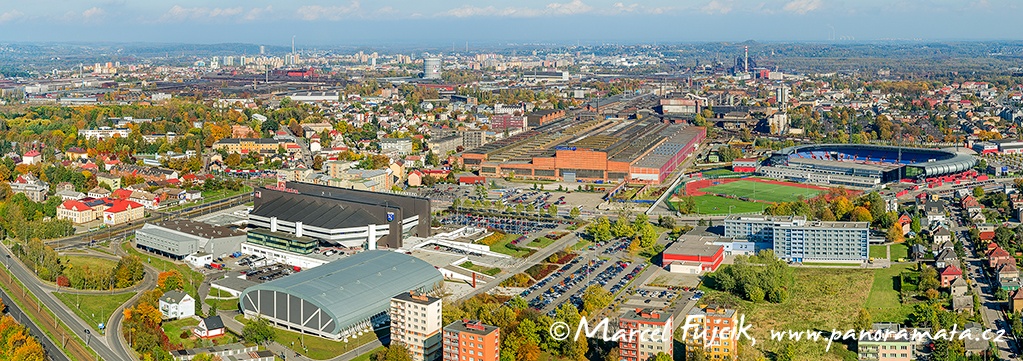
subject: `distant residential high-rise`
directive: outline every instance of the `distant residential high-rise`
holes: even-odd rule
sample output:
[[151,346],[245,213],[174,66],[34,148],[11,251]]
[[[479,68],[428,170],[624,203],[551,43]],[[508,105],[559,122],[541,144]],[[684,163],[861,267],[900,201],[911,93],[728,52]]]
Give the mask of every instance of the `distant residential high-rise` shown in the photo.
[[708,360],[737,360],[737,347],[736,343],[738,323],[738,318],[736,310],[714,305],[710,305],[702,309],[693,308],[688,314],[686,323],[698,325],[698,329],[690,329],[684,337],[684,342],[686,346],[687,356],[693,354],[698,348],[702,348]]
[[781,86],[776,89],[776,99],[778,106],[783,108],[787,107],[789,100],[789,90],[786,86]]
[[265,54],[265,46],[261,45],[260,46],[260,53],[261,55]]
[[424,61],[424,79],[441,79],[442,65],[442,60],[439,58],[425,58]]
[[442,331],[441,299],[412,291],[412,292],[398,294],[391,299],[390,317],[391,323],[391,341],[404,345],[408,348],[413,361],[439,361],[442,355],[441,348]]
[[475,361],[498,361],[500,357],[500,328],[471,320],[456,320],[443,328],[443,361],[462,361],[471,358]]

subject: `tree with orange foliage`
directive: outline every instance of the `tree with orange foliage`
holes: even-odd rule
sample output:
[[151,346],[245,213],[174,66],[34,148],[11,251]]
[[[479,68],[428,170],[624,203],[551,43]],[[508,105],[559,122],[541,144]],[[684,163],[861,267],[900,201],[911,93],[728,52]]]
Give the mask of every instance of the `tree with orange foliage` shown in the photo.
[[158,278],[158,284],[159,288],[164,292],[172,290],[178,290],[183,288],[184,284],[184,280],[182,275],[176,270],[172,270],[168,271],[159,273]]

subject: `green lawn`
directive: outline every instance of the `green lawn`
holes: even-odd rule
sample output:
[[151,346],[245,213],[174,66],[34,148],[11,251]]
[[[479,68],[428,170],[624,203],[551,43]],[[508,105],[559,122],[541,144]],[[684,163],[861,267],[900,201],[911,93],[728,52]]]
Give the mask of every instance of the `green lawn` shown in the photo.
[[511,242],[521,236],[517,234],[507,234],[504,239],[490,246],[491,251],[508,255],[515,257],[526,257],[530,253],[529,250],[523,249],[516,249],[510,248]]
[[490,276],[494,276],[500,273],[501,269],[496,267],[492,268],[488,268],[480,265],[476,265],[471,262],[466,261],[458,266],[477,272],[485,274]]
[[852,267],[859,268],[861,264],[857,263],[853,263],[833,262],[803,262],[802,264],[806,266],[818,266],[841,267]]
[[697,214],[714,215],[734,213],[740,213],[761,212],[769,205],[761,203],[743,201],[736,199],[732,199],[711,195],[693,196],[694,201],[696,202]]
[[[873,271],[857,269],[843,270],[812,268],[794,268],[795,281],[786,300],[780,304],[762,303],[754,304],[744,301],[737,301],[740,312],[746,316],[746,322],[754,327],[749,331],[757,340],[755,348],[763,351],[777,352],[783,347],[783,343],[769,339],[769,330],[794,330],[792,331],[847,329],[851,327],[858,311],[867,300]],[[797,360],[843,360],[843,354],[848,355],[845,347],[837,343],[833,345],[830,352],[824,352],[826,342],[795,342]],[[707,297],[715,297],[721,292],[711,290]]]
[[579,250],[586,249],[593,243],[589,241],[581,239],[581,240],[576,243],[572,246],[572,250]]
[[891,257],[894,262],[900,259],[909,259],[909,246],[904,243],[900,243],[891,245]]
[[370,360],[370,356],[380,351],[386,349],[382,346],[381,346],[363,354],[358,356],[351,360],[352,361],[368,361]]
[[193,318],[186,318],[178,320],[164,322],[161,327],[168,338],[171,345],[181,346],[182,348],[186,349],[195,347],[195,340],[191,339],[191,336],[184,338],[180,337],[183,332],[187,332],[191,333],[191,328],[192,328],[198,325],[199,321]]
[[205,303],[211,306],[216,305],[218,310],[224,311],[235,310],[239,309],[239,300],[236,298],[224,299],[220,299],[206,298]]
[[[331,359],[372,341],[378,339],[375,333],[368,332],[354,339],[349,339],[349,342],[337,341],[333,341],[318,337],[300,334],[275,327],[276,338],[276,342],[312,359],[319,360]],[[245,319],[243,315],[238,315],[235,319],[243,324],[247,324],[250,320]],[[303,341],[308,351],[307,353],[302,347]]]
[[701,172],[704,177],[711,178],[720,177],[733,176],[741,173],[732,172],[732,170],[725,168],[715,168],[717,169],[712,169]]
[[82,295],[63,293],[58,292],[53,294],[64,303],[72,311],[90,325],[94,330],[99,331],[98,325],[101,323],[105,324],[116,309],[134,296],[134,292],[120,294],[106,295]]
[[716,194],[720,194],[733,195],[741,197],[746,197],[756,200],[776,203],[794,201],[799,196],[806,198],[811,198],[822,192],[821,190],[805,188],[793,183],[792,186],[764,183],[746,180],[740,180],[734,182],[716,185],[701,189],[701,191]]
[[548,246],[553,243],[555,241],[551,239],[544,236],[536,239],[532,241],[527,245],[530,247],[539,248],[543,248]]
[[102,258],[86,256],[67,256],[66,258],[71,265],[78,268],[87,267],[93,270],[99,270],[102,272],[108,272],[117,266],[117,262],[112,260]]
[[869,257],[876,259],[887,259],[888,255],[887,254],[887,245],[871,245],[869,249]]
[[899,275],[913,266],[911,265],[897,264],[887,268],[874,270],[873,280],[869,295],[865,306],[871,315],[874,322],[894,322],[899,323],[903,322],[912,310],[912,305],[902,305],[899,300],[899,293],[896,287],[896,283]]

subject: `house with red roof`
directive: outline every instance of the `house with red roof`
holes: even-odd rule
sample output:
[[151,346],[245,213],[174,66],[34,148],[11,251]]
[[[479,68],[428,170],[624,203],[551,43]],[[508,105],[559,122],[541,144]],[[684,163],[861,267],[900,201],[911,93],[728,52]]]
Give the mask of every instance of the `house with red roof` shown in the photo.
[[1005,250],[1001,247],[997,245],[987,253],[988,263],[989,267],[993,270],[997,270],[1002,264],[1015,264],[1015,259]]
[[140,203],[129,200],[111,200],[112,205],[103,212],[103,222],[108,225],[119,225],[143,219],[145,217],[144,206]]
[[39,164],[42,160],[42,154],[38,151],[33,149],[29,151],[22,156],[22,164],[30,165]]
[[963,273],[956,265],[949,265],[942,271],[940,275],[941,287],[950,287],[952,283],[955,279],[963,277]]
[[70,220],[75,224],[82,224],[90,222],[96,219],[95,209],[78,200],[66,200],[57,207],[57,218]]
[[995,235],[995,231],[996,227],[991,224],[981,224],[977,226],[979,234],[979,239],[982,241],[990,241],[994,239]]

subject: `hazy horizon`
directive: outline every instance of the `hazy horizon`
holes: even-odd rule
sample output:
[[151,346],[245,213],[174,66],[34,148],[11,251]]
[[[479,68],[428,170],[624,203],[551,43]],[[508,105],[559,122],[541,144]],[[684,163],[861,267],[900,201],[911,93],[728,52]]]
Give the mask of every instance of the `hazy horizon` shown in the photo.
[[387,44],[437,46],[474,44],[545,43],[597,45],[603,43],[672,43],[761,41],[765,42],[868,42],[892,40],[923,41],[978,41],[1023,39],[1014,24],[1023,4],[1007,0],[956,1],[952,0],[909,0],[892,4],[882,0],[847,1],[801,0],[717,0],[683,1],[653,0],[640,3],[611,0],[432,1],[386,0],[363,3],[357,0],[337,2],[318,0],[295,2],[272,0],[224,0],[212,4],[197,0],[177,0],[153,3],[122,0],[40,0],[35,2],[0,5],[0,42],[78,42],[202,44],[240,43],[290,46],[293,35],[299,47],[383,45]]

